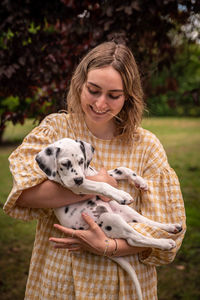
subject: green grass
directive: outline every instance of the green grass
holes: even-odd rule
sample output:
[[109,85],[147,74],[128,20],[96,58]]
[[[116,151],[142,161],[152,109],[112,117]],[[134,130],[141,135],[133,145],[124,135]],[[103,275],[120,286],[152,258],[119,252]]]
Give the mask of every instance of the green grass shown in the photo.
[[0,296],[1,300],[14,300],[12,299],[20,300],[24,299],[24,293],[28,272],[35,230],[35,222],[24,222],[10,218],[3,213],[2,207],[12,187],[12,177],[9,171],[8,164],[8,157],[10,154],[22,140],[27,133],[34,127],[33,120],[28,120],[25,125],[26,126],[18,125],[14,126],[10,123],[5,132],[3,139],[3,146],[0,147],[0,179],[1,177],[0,186],[0,258]]
[[[181,185],[186,208],[187,220],[187,232],[182,246],[175,260],[172,264],[158,268],[158,286],[159,300],[175,300],[179,299],[188,300],[195,300],[200,299],[199,274],[200,274],[200,220],[199,216],[200,208],[200,158],[199,154],[200,148],[200,119],[194,119],[156,118],[143,120],[143,127],[152,131],[159,137],[167,153],[170,164],[177,172]],[[35,222],[26,223],[10,218],[3,213],[2,209],[0,209],[0,271],[0,294],[2,300],[22,300],[24,296],[25,283],[27,278],[28,271],[35,230]],[[2,207],[12,186],[12,179],[8,167],[8,156],[16,146],[11,144],[15,142],[19,143],[27,132],[31,130],[33,126],[32,121],[28,121],[25,126],[20,126],[14,127],[9,125],[5,133],[4,140],[6,144],[0,148],[0,162],[1,166],[0,171],[0,202]]]
[[10,144],[22,142],[21,141],[37,124],[37,122],[35,122],[31,119],[27,119],[24,125],[18,124],[14,125],[10,122],[6,124],[9,126],[7,126],[3,136],[3,143]]

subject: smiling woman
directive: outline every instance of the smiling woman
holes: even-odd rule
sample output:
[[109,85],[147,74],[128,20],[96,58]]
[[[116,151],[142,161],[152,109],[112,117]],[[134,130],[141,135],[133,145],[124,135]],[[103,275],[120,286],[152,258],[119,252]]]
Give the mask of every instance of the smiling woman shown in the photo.
[[[170,167],[164,149],[154,134],[140,127],[144,107],[142,89],[138,69],[131,51],[124,45],[111,42],[106,42],[93,49],[83,58],[73,74],[67,99],[68,107],[68,113],[57,113],[47,116],[24,140],[22,144],[9,157],[10,167],[14,180],[13,188],[4,207],[5,212],[11,216],[25,220],[37,219],[38,223],[26,291],[25,300],[32,300],[69,299],[74,300],[101,299],[136,299],[137,295],[135,286],[129,277],[118,266],[105,256],[126,256],[126,260],[134,267],[139,279],[144,300],[157,300],[157,280],[155,266],[170,263],[174,258],[183,240],[185,229],[185,212],[178,179],[174,171]],[[127,225],[146,236],[154,238],[172,238],[176,247],[170,250],[166,251],[153,247],[147,248],[130,246],[125,240],[120,238],[116,241],[106,235],[90,216],[83,216],[88,225],[88,230],[77,230],[70,234],[68,229],[54,223],[58,222],[54,213],[55,208],[65,207],[69,204],[78,203],[90,198],[88,195],[82,196],[76,195],[64,186],[52,181],[55,174],[52,171],[52,180],[48,179],[45,173],[41,171],[35,160],[36,155],[47,147],[46,160],[52,156],[52,149],[48,148],[49,145],[64,138],[77,139],[93,145],[95,149],[92,161],[91,167],[97,170],[104,166],[91,180],[116,185],[114,178],[110,176],[106,170],[111,170],[122,166],[131,169],[146,180],[148,191],[138,191],[137,186],[133,187],[127,182],[121,180],[117,186],[136,200],[129,205],[154,221],[165,223],[180,223],[183,229],[180,233],[173,235],[142,223],[131,223]],[[65,173],[68,173],[69,162],[64,160]],[[80,156],[79,165],[83,165]],[[116,190],[115,199],[119,196]],[[71,177],[66,175],[67,180]]]
[[[129,48],[121,44],[109,42],[101,44],[92,50],[85,56],[77,67],[71,81],[69,92],[67,98],[68,112],[78,114],[84,123],[87,115],[89,129],[94,129],[93,126],[99,131],[98,125],[93,123],[89,126],[89,122],[93,112],[93,118],[100,116],[106,117],[106,119],[98,119],[104,121],[109,120],[109,132],[106,131],[105,123],[99,123],[99,126],[103,125],[104,134],[108,134],[102,138],[109,139],[121,134],[121,139],[127,142],[133,139],[136,129],[140,125],[144,107],[143,94],[139,73],[135,60],[132,53]],[[84,107],[86,111],[83,108],[83,103],[86,104],[90,107]],[[100,137],[100,131],[97,136]]]
[[83,111],[85,115],[85,120],[86,124],[91,132],[96,136],[100,138],[109,139],[113,138],[117,134],[114,119],[114,117],[118,115],[122,108],[124,104],[125,98],[123,90],[123,85],[121,77],[119,73],[111,66],[106,67],[92,70],[88,72],[87,80],[83,87],[81,95],[81,104]]

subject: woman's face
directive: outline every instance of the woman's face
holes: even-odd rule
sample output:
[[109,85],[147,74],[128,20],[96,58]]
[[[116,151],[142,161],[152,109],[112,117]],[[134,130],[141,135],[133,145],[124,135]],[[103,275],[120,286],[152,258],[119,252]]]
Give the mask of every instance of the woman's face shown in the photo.
[[81,94],[81,104],[83,111],[85,115],[85,120],[90,130],[91,126],[94,130],[94,126],[108,126],[114,123],[113,119],[121,110],[124,104],[125,99],[124,92],[123,83],[120,75],[112,66],[108,66],[103,68],[90,70],[88,73],[87,79],[83,86]]

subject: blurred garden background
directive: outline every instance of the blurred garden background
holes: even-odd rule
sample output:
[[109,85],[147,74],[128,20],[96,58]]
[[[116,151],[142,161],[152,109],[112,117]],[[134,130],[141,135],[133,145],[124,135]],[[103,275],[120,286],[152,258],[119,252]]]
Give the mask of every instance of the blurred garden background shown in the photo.
[[0,6],[0,170],[0,300],[23,300],[34,235],[36,222],[27,223],[12,219],[5,215],[2,209],[12,186],[12,179],[9,171],[8,156],[20,143],[26,134],[48,114],[66,108],[65,97],[73,70],[83,55],[90,49],[103,41],[116,40],[127,44],[132,50],[139,66],[145,93],[146,110],[142,126],[156,134],[163,144],[170,163],[177,173],[180,181],[186,208],[187,220],[187,232],[181,249],[172,264],[158,268],[158,282],[159,300],[195,300],[200,299],[200,157],[200,16],[200,0],[176,0],[107,0],[101,1],[47,0],[2,0]]

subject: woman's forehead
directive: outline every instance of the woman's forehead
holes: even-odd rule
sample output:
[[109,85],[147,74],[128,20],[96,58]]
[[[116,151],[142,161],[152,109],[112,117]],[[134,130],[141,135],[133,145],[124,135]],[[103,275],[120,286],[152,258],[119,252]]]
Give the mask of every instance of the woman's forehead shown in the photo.
[[95,69],[91,69],[88,73],[87,79],[87,83],[89,83],[97,87],[102,88],[106,85],[107,89],[115,91],[116,90],[123,90],[123,84],[121,76],[119,72],[115,70],[112,66],[108,66],[106,67]]

